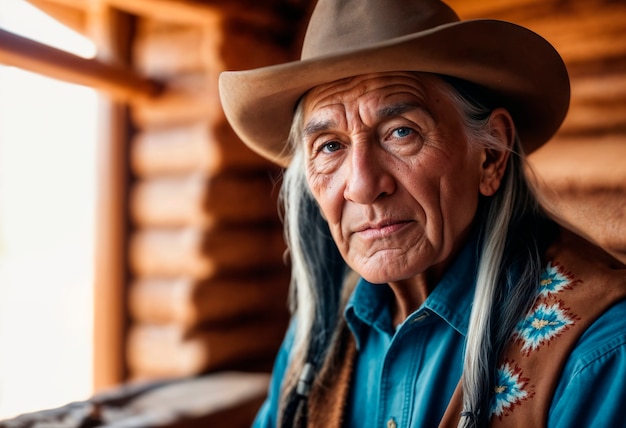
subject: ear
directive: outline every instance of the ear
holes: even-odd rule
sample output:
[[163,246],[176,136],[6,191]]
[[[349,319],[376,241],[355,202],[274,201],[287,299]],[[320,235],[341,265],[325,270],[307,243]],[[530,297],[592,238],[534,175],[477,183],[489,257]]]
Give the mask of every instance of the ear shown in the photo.
[[479,187],[480,193],[484,196],[492,196],[499,188],[506,169],[510,151],[514,140],[514,124],[509,112],[501,107],[492,111],[489,121],[490,134],[500,142],[499,146],[503,148],[484,148],[481,169],[481,178]]

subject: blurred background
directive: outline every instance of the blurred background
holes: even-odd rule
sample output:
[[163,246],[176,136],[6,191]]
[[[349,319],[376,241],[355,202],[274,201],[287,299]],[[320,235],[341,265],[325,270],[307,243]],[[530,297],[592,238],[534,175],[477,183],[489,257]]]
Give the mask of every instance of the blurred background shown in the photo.
[[[150,426],[190,426],[197,421],[247,425],[263,398],[272,362],[288,321],[287,294],[289,276],[277,204],[280,170],[246,149],[225,121],[217,93],[217,77],[222,70],[252,68],[296,59],[313,0],[0,0],[0,421],[26,413],[30,419],[42,418],[41,410],[58,408],[55,418],[67,414],[69,402],[82,403],[83,416],[112,421],[147,414],[161,406],[160,424],[153,419]],[[572,80],[572,104],[564,125],[551,142],[530,157],[530,171],[549,206],[572,227],[626,262],[626,3],[622,0],[449,0],[462,19],[493,18],[515,22],[532,29],[550,41],[564,57]],[[190,404],[189,396],[203,396],[191,416],[164,417],[162,411]],[[117,411],[108,415],[88,407],[95,403]],[[165,399],[157,393],[165,388],[183,398]],[[139,408],[136,401],[149,396]]]

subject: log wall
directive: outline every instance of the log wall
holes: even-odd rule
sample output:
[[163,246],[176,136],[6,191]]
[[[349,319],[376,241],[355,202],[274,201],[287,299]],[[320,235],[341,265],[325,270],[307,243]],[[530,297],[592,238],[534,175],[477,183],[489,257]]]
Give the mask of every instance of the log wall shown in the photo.
[[[130,145],[130,160],[133,177],[129,197],[132,226],[129,249],[131,280],[128,305],[131,321],[127,342],[127,360],[132,378],[155,378],[191,375],[223,369],[268,370],[284,333],[287,317],[287,293],[289,274],[284,258],[285,246],[277,209],[278,170],[244,146],[229,127],[219,104],[217,81],[219,73],[226,69],[250,68],[290,60],[291,46],[269,34],[252,31],[263,23],[262,17],[275,22],[278,16],[257,14],[254,22],[245,25],[230,18],[223,8],[196,8],[204,18],[190,21],[140,9],[133,48],[135,68],[143,75],[162,82],[166,88],[158,98],[132,104],[130,114],[136,131]],[[143,2],[133,2],[141,9]]]

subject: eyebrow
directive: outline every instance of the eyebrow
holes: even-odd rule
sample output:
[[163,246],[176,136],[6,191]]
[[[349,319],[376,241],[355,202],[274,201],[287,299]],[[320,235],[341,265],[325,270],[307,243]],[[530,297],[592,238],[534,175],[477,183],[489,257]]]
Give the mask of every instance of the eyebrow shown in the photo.
[[377,119],[385,119],[401,115],[410,111],[416,110],[420,110],[429,116],[432,117],[432,116],[422,105],[410,103],[404,103],[400,104],[397,104],[384,107],[377,112]]
[[309,136],[321,132],[325,131],[337,125],[335,121],[329,120],[323,120],[319,121],[313,120],[306,124],[303,130],[303,136]]

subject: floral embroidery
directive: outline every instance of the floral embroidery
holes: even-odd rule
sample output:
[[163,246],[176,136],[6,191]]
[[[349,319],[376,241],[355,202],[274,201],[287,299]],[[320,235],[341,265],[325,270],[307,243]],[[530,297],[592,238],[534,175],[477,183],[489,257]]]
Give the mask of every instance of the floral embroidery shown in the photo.
[[567,309],[562,307],[561,303],[558,301],[553,304],[542,303],[535,307],[518,325],[516,329],[517,343],[523,343],[521,351],[524,356],[529,354],[559,335],[577,320],[577,317]]
[[[526,315],[517,325],[513,334],[513,340],[520,348],[519,352],[524,356],[528,356],[559,336],[577,322],[580,318],[569,309],[559,297],[560,293],[573,288],[579,281],[575,279],[557,263],[549,262],[541,275],[538,293],[536,302]],[[491,416],[497,416],[500,420],[513,412],[515,406],[521,405],[524,401],[532,398],[535,393],[529,378],[523,376],[523,370],[512,359],[505,359],[497,371],[497,378],[491,405]]]
[[557,299],[557,295],[566,290],[572,289],[575,284],[580,281],[576,280],[557,263],[549,262],[540,278],[540,288],[538,292],[538,301],[525,317],[517,325],[513,335],[515,343],[522,344],[521,353],[527,356],[560,335],[580,318],[564,306],[561,300]]
[[522,371],[513,361],[505,360],[497,371],[496,385],[494,389],[495,394],[492,398],[491,411],[491,416],[496,416],[500,418],[509,414],[513,407],[525,400],[532,397],[534,393],[528,384],[529,379],[522,376]]
[[539,297],[547,297],[558,293],[566,289],[571,288],[574,282],[569,274],[563,271],[559,265],[552,265],[552,262],[549,262],[540,277],[540,282]]

